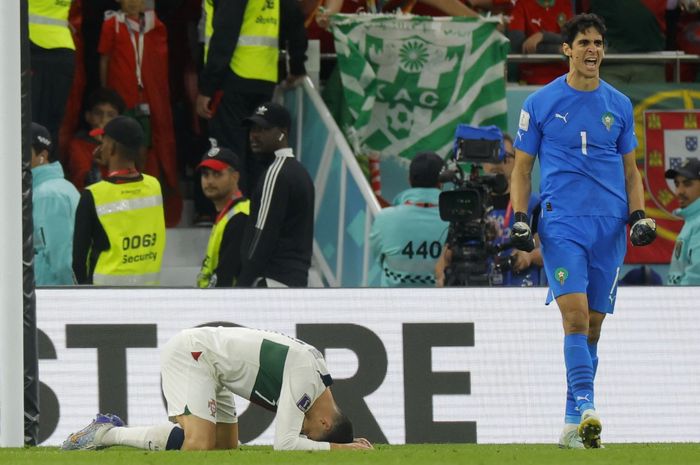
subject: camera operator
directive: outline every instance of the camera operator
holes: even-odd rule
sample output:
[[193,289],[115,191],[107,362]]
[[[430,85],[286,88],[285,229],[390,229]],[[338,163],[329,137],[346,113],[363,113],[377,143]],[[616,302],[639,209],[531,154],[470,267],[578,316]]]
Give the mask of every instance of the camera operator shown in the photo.
[[[521,287],[540,286],[540,271],[543,263],[538,240],[537,247],[531,252],[526,252],[512,248],[505,249],[495,257],[492,279],[494,285],[499,285]],[[491,197],[493,209],[489,214],[490,218],[494,220],[496,232],[494,241],[495,245],[502,245],[509,242],[511,227],[514,223],[514,214],[510,199],[510,183],[515,159],[512,136],[503,133],[504,155],[502,162],[497,164],[483,163],[484,172],[488,174],[503,174],[507,180],[509,188],[502,194],[491,193]],[[528,205],[528,216],[535,219],[539,216],[539,197],[535,194],[531,194]]]
[[382,269],[381,282],[382,287],[430,287],[435,286],[434,265],[441,253],[448,223],[440,219],[438,205],[441,184],[439,178],[444,163],[436,153],[424,152],[414,156],[409,169],[409,181],[411,188],[400,193],[394,201],[394,205],[379,212],[374,221],[370,235],[370,242],[372,253]]
[[[499,190],[492,190],[489,195],[491,207],[486,214],[489,225],[487,236],[489,246],[503,250],[484,259],[489,261],[488,265],[489,281],[490,285],[514,286],[519,287],[536,286],[540,284],[540,270],[542,262],[539,246],[529,253],[508,247],[510,229],[514,222],[513,210],[509,200],[510,184],[510,179],[514,164],[514,153],[512,136],[503,133],[502,140],[503,144],[498,163],[483,162],[482,166],[487,177],[499,175],[506,179],[505,189]],[[453,263],[453,252],[448,245],[445,245],[442,253],[435,266],[436,286],[441,287],[445,285],[445,270]],[[531,218],[538,218],[539,198],[533,194],[528,205],[528,212]]]

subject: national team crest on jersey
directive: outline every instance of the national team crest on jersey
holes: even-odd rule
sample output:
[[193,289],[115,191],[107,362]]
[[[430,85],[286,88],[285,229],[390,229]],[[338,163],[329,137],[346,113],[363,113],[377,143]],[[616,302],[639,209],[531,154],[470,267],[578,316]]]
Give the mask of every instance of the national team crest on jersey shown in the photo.
[[568,270],[564,268],[560,267],[555,270],[555,277],[558,282],[563,286],[566,279],[568,278],[569,274]]
[[615,120],[614,116],[609,112],[607,112],[602,115],[601,120],[604,125],[608,131],[610,131],[613,124],[614,124]]
[[217,408],[217,403],[215,399],[210,399],[208,402],[208,407],[210,411],[211,416],[215,418],[216,418]]
[[[700,118],[700,110],[669,111],[653,110],[645,112],[644,116],[645,130],[645,173],[644,177],[647,189],[653,201],[657,207],[670,214],[679,206],[675,193],[675,187],[672,179],[665,179],[665,171],[669,169],[678,169],[690,158],[698,158],[698,142],[700,138],[700,130],[697,123]],[[680,228],[680,221],[677,228],[673,228],[676,233]]]

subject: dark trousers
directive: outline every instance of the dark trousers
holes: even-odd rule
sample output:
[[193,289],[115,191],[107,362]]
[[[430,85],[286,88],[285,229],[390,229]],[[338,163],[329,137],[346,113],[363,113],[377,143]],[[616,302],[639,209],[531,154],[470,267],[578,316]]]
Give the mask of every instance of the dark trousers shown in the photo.
[[237,91],[228,86],[224,90],[223,96],[209,127],[211,136],[217,139],[220,146],[230,149],[240,157],[242,164],[239,186],[241,190],[246,196],[250,197],[264,168],[258,160],[250,153],[248,139],[248,127],[243,125],[243,119],[252,115],[256,108],[262,104],[271,100],[272,92],[265,93],[247,92]]
[[67,101],[72,87],[75,63],[75,51],[66,48],[46,49],[31,44],[30,48],[32,120],[46,127],[52,138],[54,150],[59,146],[58,135],[62,122]]

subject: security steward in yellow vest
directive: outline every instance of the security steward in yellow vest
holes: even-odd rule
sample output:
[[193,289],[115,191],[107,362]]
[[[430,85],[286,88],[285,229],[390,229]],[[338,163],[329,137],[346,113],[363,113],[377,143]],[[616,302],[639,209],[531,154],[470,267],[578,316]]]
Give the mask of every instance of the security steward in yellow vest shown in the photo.
[[64,111],[73,82],[75,62],[75,45],[68,21],[72,0],[28,0],[28,25],[30,45],[32,116],[34,121],[46,127],[51,135],[53,141],[58,141],[58,131],[64,115]]
[[218,287],[233,287],[241,270],[241,245],[250,211],[250,201],[242,196],[238,186],[240,163],[239,157],[228,149],[217,146],[212,139],[213,146],[204,156],[197,168],[201,174],[202,189],[206,197],[213,202],[218,214],[210,235],[205,256],[197,281],[197,286],[201,288]]
[[[205,0],[204,6],[208,17],[213,10],[212,28],[204,67],[199,82],[199,95],[197,99],[197,112],[201,117],[212,120],[209,126],[210,135],[218,140],[221,145],[241,155],[241,190],[246,194],[255,187],[257,178],[265,168],[256,163],[256,159],[247,152],[247,129],[241,122],[264,102],[271,100],[274,89],[278,81],[278,69],[279,49],[286,47],[290,64],[289,82],[295,81],[306,73],[304,65],[307,43],[304,19],[296,0],[215,0],[207,7],[209,0]],[[223,91],[223,96],[214,113],[211,107],[212,97],[217,91]],[[205,22],[205,40],[208,32]]]
[[91,131],[91,136],[102,136],[102,141],[95,154],[96,161],[107,166],[108,174],[104,180],[88,186],[81,196],[76,213],[73,250],[73,270],[78,283],[111,286],[139,286],[158,285],[166,238],[161,188],[157,179],[139,172],[135,167],[143,148],[144,133],[137,121],[127,116],[118,116],[109,122],[104,128]]

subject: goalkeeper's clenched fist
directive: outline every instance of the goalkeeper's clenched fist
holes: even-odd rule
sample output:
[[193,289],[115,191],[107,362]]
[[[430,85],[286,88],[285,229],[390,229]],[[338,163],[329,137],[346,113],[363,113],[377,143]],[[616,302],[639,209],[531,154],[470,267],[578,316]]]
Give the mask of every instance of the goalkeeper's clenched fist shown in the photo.
[[514,216],[515,222],[512,227],[510,237],[512,246],[517,249],[527,252],[531,252],[535,248],[535,244],[532,232],[529,223],[528,214],[521,212],[516,212]]
[[651,218],[646,218],[643,210],[637,210],[630,214],[628,224],[631,226],[630,231],[630,237],[631,243],[635,246],[645,246],[650,244],[656,239],[656,222]]

